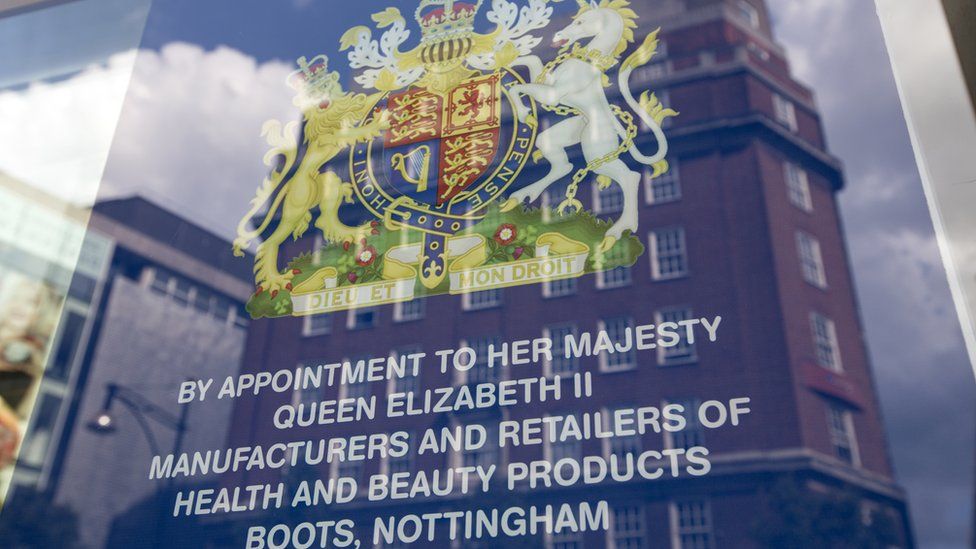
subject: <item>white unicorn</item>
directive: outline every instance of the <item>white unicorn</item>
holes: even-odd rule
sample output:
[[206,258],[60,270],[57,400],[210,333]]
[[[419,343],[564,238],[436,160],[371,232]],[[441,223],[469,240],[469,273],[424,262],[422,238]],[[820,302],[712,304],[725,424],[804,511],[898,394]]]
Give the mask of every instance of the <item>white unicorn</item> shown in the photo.
[[[579,143],[588,167],[577,171],[566,200],[559,207],[560,212],[571,206],[580,209],[583,205],[575,199],[576,185],[589,172],[595,173],[602,189],[616,181],[623,191],[623,210],[621,216],[607,231],[599,250],[606,252],[629,230],[633,233],[638,229],[638,196],[641,174],[629,168],[619,157],[625,150],[639,163],[655,166],[654,177],[665,172],[668,143],[660,124],[664,117],[678,114],[662,106],[653,95],[642,94],[640,103],[634,98],[629,87],[629,78],[634,69],[646,64],[654,54],[657,46],[656,31],[647,36],[640,48],[622,63],[618,76],[618,87],[627,104],[653,133],[657,142],[657,152],[649,156],[640,152],[632,142],[637,129],[629,115],[610,103],[605,93],[606,71],[616,64],[619,57],[633,40],[637,15],[630,9],[628,0],[602,0],[599,4],[578,0],[580,10],[569,25],[553,35],[553,46],[561,48],[561,53],[551,64],[545,65],[535,55],[518,58],[514,63],[528,68],[531,83],[512,86],[509,91],[514,100],[517,118],[535,124],[521,96],[528,96],[549,110],[572,115],[539,134],[537,140],[538,153],[550,162],[551,170],[546,176],[511,195],[501,207],[506,212],[524,201],[535,201],[545,189],[574,170],[565,150]],[[584,47],[578,42],[592,37]]]

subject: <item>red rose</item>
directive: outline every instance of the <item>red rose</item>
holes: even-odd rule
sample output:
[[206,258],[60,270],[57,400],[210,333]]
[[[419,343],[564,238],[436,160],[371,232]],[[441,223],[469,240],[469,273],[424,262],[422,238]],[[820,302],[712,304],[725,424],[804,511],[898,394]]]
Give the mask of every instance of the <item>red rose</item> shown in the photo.
[[373,246],[367,246],[362,248],[357,252],[356,261],[357,264],[363,267],[370,265],[375,261],[377,252]]
[[506,223],[499,226],[494,235],[494,240],[501,245],[507,245],[513,243],[517,237],[517,229],[515,225]]

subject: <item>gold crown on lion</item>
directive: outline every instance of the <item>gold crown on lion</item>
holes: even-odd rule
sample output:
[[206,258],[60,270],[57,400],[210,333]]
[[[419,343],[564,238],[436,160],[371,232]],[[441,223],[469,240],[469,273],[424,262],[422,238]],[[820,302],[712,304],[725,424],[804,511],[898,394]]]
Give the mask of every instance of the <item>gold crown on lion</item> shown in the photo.
[[415,18],[421,27],[423,35],[428,38],[440,37],[448,35],[469,33],[473,30],[475,17],[484,0],[471,0],[467,1],[455,0],[422,0],[415,13]]
[[328,72],[328,58],[324,55],[317,55],[310,60],[303,56],[296,60],[299,69],[291,73],[287,79],[288,85],[307,97],[314,98],[318,97],[327,98],[336,90],[340,77],[338,72]]

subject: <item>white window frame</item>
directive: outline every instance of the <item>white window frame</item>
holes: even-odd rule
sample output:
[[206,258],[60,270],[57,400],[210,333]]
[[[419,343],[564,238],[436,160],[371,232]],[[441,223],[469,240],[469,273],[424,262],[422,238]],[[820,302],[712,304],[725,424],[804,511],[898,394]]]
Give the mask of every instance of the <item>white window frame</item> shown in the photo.
[[[705,535],[708,539],[708,547],[712,548],[715,546],[714,535],[714,525],[711,508],[711,501],[705,498],[700,499],[690,499],[674,500],[669,502],[669,523],[671,535],[671,549],[684,549],[684,545],[682,541],[682,536],[687,535]],[[701,512],[703,517],[704,526],[699,526],[682,528],[681,523],[681,511],[680,506],[689,504],[702,505]]]
[[[463,385],[476,382],[469,380],[469,373],[477,367],[477,362],[483,355],[486,362],[489,360],[487,353],[488,346],[485,347],[485,354],[478,353],[479,350],[472,344],[474,340],[468,339],[462,339],[459,343],[459,348],[468,347],[474,349],[477,354],[475,365],[466,370],[455,370],[455,385]],[[501,367],[498,363],[493,366],[485,366],[490,373],[489,377],[494,377],[493,383],[497,383],[504,380],[504,374],[506,369]],[[491,335],[489,336],[483,336],[477,339],[484,340],[490,340],[490,344],[497,345],[503,341],[499,335]],[[482,380],[475,383],[485,383],[489,381]]]
[[[659,102],[665,109],[672,108],[670,89],[663,89],[656,92],[656,96]],[[675,117],[666,117],[662,120],[660,125],[662,129],[667,129],[671,127]]]
[[[679,163],[675,160],[670,163],[669,171],[656,178],[652,178],[653,168],[649,167],[645,168],[643,173],[645,202],[649,205],[654,205],[665,204],[680,201],[683,193],[681,184]],[[675,194],[665,199],[659,200],[655,198],[654,190],[656,186],[666,184],[673,185],[675,189]]]
[[[839,373],[843,372],[843,364],[835,322],[828,317],[813,310],[809,315],[812,342],[814,346],[814,353],[818,364],[825,369]],[[829,359],[820,352],[822,348],[829,348]],[[823,330],[819,329],[822,322]]]
[[806,282],[818,288],[823,289],[827,289],[827,279],[822,254],[821,247],[818,239],[812,235],[803,231],[797,230],[795,236],[797,250],[802,276]]
[[[629,353],[631,360],[621,365],[610,365],[610,359],[611,353],[605,352],[601,352],[598,356],[599,371],[602,373],[614,373],[631,371],[637,369],[637,359],[635,350],[631,349]],[[634,325],[633,319],[625,316],[611,318],[608,320],[614,320],[627,319],[629,328],[633,329]],[[598,330],[602,331],[607,329],[607,319],[600,319],[598,323]],[[621,354],[614,352],[614,356]]]
[[[553,339],[552,354],[553,359],[543,358],[543,376],[552,378],[556,375],[553,369],[553,363],[557,360],[571,360],[573,363],[573,371],[563,373],[559,375],[568,375],[580,372],[580,357],[574,357],[570,359],[565,359],[560,352],[558,356],[556,352],[557,344]],[[575,323],[561,323],[557,324],[548,325],[543,328],[543,337],[552,340],[552,330],[556,329],[569,328],[573,336],[577,336],[579,332],[578,327]],[[563,345],[566,343],[563,338],[559,343]]]
[[[698,411],[702,402],[699,398],[686,398],[680,399],[662,400],[661,405],[662,410],[667,406],[673,404],[681,404],[684,408],[683,416],[686,421],[686,427],[680,431],[672,432],[666,429],[662,429],[663,439],[663,447],[666,449],[677,449],[675,438],[681,436],[689,431],[689,427],[693,425],[697,427],[693,431],[697,432],[700,440],[700,446],[705,446],[705,429],[701,424],[698,417]],[[681,446],[686,450],[689,446]]]
[[[851,410],[831,402],[826,403],[827,424],[828,432],[832,449],[834,453],[834,457],[843,461],[837,454],[838,447],[846,447],[849,451],[851,455],[851,459],[850,464],[856,467],[861,467],[861,461],[859,453],[859,449],[853,417],[853,413]],[[834,415],[838,415],[840,421],[843,426],[842,432],[835,428]]]
[[[465,311],[477,311],[490,309],[500,307],[503,303],[503,295],[501,287],[495,289],[481,290],[463,293],[462,298],[462,309]],[[475,294],[484,295],[484,292],[493,292],[497,297],[491,301],[478,302],[473,299]]]
[[761,19],[759,11],[757,7],[751,3],[745,0],[738,0],[736,7],[737,13],[744,22],[752,29],[759,29],[761,26]]
[[451,451],[450,456],[450,466],[455,469],[464,466],[465,460],[465,456],[472,453],[483,453],[489,445],[493,445],[495,456],[494,464],[501,468],[504,461],[504,448],[499,444],[498,429],[498,424],[487,421],[478,421],[462,422],[456,419],[451,421],[452,428],[454,427],[477,424],[486,427],[488,434],[485,445],[477,449],[469,449],[462,445],[459,449]]
[[633,508],[637,510],[637,515],[640,520],[639,527],[632,533],[628,532],[626,537],[636,538],[640,538],[642,547],[647,545],[647,524],[646,509],[644,505],[638,502],[628,504],[612,505],[610,509],[610,525],[606,532],[606,547],[616,549],[618,536],[615,513],[618,508]]
[[[632,266],[622,266],[606,268],[601,263],[598,267],[596,279],[596,288],[599,290],[604,290],[620,288],[630,286],[633,282]],[[607,262],[614,260],[621,259],[619,256],[625,253],[623,246],[615,246],[604,254],[602,261]]]
[[[349,383],[343,383],[340,378],[338,381],[338,400],[353,398],[360,398],[350,396],[349,391]],[[368,390],[367,396],[362,398],[368,399],[373,396],[373,392],[371,382],[364,378],[363,383],[356,383],[353,385],[366,385]],[[356,358],[343,358],[342,362],[357,362],[360,360],[366,361],[368,368],[368,362],[373,358],[367,355]]]
[[[416,297],[408,301],[399,301],[394,304],[393,318],[394,322],[401,323],[422,320],[426,314],[426,302],[425,298]],[[419,307],[419,312],[415,311],[405,312],[409,306]]]
[[[332,334],[334,320],[331,313],[323,313],[325,314],[307,315],[302,317],[302,337],[314,337],[328,335]],[[325,321],[327,318],[327,327],[313,327],[313,321],[316,320]]]
[[773,97],[774,114],[776,121],[786,127],[790,132],[794,133],[798,131],[798,123],[796,113],[795,103],[782,95],[774,92]]
[[[348,310],[347,316],[346,327],[349,330],[361,330],[370,329],[376,327],[378,323],[378,316],[379,312],[377,307],[372,306],[370,307],[354,307]],[[356,313],[365,310],[371,310],[373,316],[373,320],[371,324],[367,326],[365,325],[361,326],[356,323]]]
[[[648,240],[649,246],[649,253],[651,269],[651,278],[655,281],[661,281],[677,279],[688,276],[689,272],[689,263],[686,230],[682,227],[667,227],[653,230],[649,232]],[[658,243],[659,234],[673,231],[677,231],[679,235],[680,246],[678,252],[671,252],[671,255],[680,255],[683,257],[684,269],[679,272],[663,274],[660,269],[661,257],[659,256]]]
[[[592,194],[593,198],[594,212],[599,215],[619,213],[623,211],[624,202],[625,200],[622,187],[616,183],[612,183],[607,189],[601,189],[599,185],[592,185]],[[619,208],[610,209],[604,204],[603,193],[611,189],[613,189],[621,195],[620,204]]]
[[[542,296],[547,299],[551,299],[576,295],[578,292],[578,278],[574,277],[567,277],[554,280],[545,280],[542,285]],[[553,288],[559,288],[563,284],[567,285],[568,289],[562,287],[558,292]]]
[[[658,346],[656,350],[657,363],[659,367],[670,367],[697,363],[699,359],[697,349],[697,343],[690,345],[691,353],[685,356],[669,356],[669,353],[677,347],[668,347]],[[680,312],[686,313],[681,320],[689,320],[695,318],[693,308],[685,306],[673,306],[656,310],[654,314],[655,324],[659,325],[664,322],[675,322],[664,319],[664,315],[669,313]],[[683,328],[679,328],[679,336],[683,341],[686,337],[686,333]]]
[[[637,451],[633,454],[635,460],[643,451],[644,447],[644,442],[643,437],[639,434],[634,435],[609,437],[601,439],[601,452],[604,459],[608,460],[611,458],[614,442],[636,440]],[[625,409],[625,406],[618,405],[616,408],[609,408],[605,407],[601,409],[603,417],[603,428],[609,430],[611,427],[612,416],[616,410]]]
[[599,290],[605,290],[621,288],[630,286],[633,281],[632,267],[619,266],[598,271],[596,279],[596,288]]
[[784,178],[786,182],[789,202],[799,209],[808,213],[813,211],[812,197],[809,182],[809,178],[807,172],[798,165],[792,162],[787,161],[783,163]]
[[[405,355],[422,352],[422,348],[419,344],[405,346],[391,350],[390,355],[394,360],[398,360],[400,356]],[[406,392],[397,387],[397,383],[405,380],[407,378],[399,378],[391,375],[387,381],[386,394],[388,396],[396,392]],[[416,389],[420,390],[420,385],[421,373],[419,368],[417,374],[408,376],[414,380],[413,383],[417,386]],[[423,364],[421,360],[421,369]]]
[[572,543],[577,545],[577,547],[584,547],[584,538],[582,532],[574,532],[566,531],[556,534],[547,530],[545,534],[545,545],[546,549],[561,549],[562,545],[560,544]]
[[[553,210],[562,200],[557,200],[553,203],[554,198],[551,197],[559,187],[551,185],[542,192],[540,198],[541,202],[540,202],[542,221],[545,223],[549,223],[553,221]],[[556,217],[558,219],[558,213]]]
[[555,463],[554,446],[561,443],[570,442],[577,444],[579,448],[578,456],[573,456],[580,460],[583,456],[583,445],[581,440],[575,440],[561,441],[553,443],[551,439],[551,425],[547,424],[545,428],[545,433],[543,449],[543,458],[550,463]]
[[[390,465],[391,457],[388,452],[380,459],[380,474],[388,476],[388,475],[392,474]],[[406,459],[409,463],[409,469],[411,473],[415,471],[416,467],[416,463],[414,450],[411,446],[408,450],[406,455],[400,458],[395,459]],[[410,433],[410,437],[411,441],[414,433]],[[390,435],[393,433],[388,433],[386,434]]]

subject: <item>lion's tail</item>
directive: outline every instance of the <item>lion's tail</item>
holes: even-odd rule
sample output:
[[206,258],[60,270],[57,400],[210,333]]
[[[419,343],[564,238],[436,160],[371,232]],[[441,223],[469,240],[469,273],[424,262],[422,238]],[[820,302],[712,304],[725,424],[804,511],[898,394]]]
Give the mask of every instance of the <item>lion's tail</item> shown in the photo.
[[277,189],[284,183],[285,177],[291,170],[294,165],[298,151],[298,144],[295,136],[299,122],[291,122],[283,127],[277,120],[269,120],[262,126],[262,133],[272,147],[264,157],[264,163],[270,167],[277,157],[284,156],[284,162],[281,168],[273,171],[265,178],[251,202],[249,210],[237,226],[237,237],[233,242],[233,254],[238,257],[244,257],[244,249],[248,247],[252,241],[265,231],[273,219],[285,196],[286,192],[279,192],[268,209],[262,222],[254,229],[247,228]]
[[[649,156],[639,151],[635,144],[631,146],[629,152],[636,161],[646,165],[654,165],[664,160],[668,150],[668,142],[660,125],[665,117],[678,115],[676,111],[664,108],[654,94],[643,92],[639,101],[634,98],[629,86],[629,78],[634,70],[647,64],[655,54],[659,42],[657,37],[660,29],[657,29],[646,36],[641,46],[625,59],[621,66],[618,77],[618,86],[627,104],[650,129],[655,136],[658,146],[656,153]],[[624,132],[623,128],[618,124],[618,131]]]

